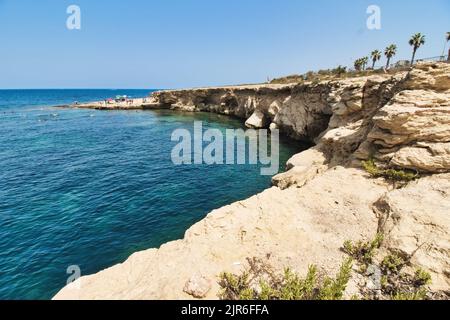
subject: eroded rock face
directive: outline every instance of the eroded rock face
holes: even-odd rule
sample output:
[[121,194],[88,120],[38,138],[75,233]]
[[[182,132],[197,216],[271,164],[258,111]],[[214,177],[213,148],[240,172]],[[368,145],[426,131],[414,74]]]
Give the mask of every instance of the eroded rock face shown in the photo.
[[152,98],[171,108],[193,111],[209,111],[237,116],[245,119],[247,126],[254,128],[277,128],[284,134],[296,139],[314,141],[326,152],[331,164],[338,164],[351,158],[366,159],[373,157],[389,166],[406,168],[429,173],[440,173],[450,171],[449,161],[450,125],[450,68],[448,63],[427,63],[418,65],[410,71],[391,75],[379,75],[312,84],[262,85],[159,92]]
[[430,90],[438,92],[444,92],[449,90],[450,84],[450,63],[418,63],[408,75],[405,82],[405,87],[415,90]]
[[202,89],[173,91],[165,91],[154,93],[154,99],[161,101],[161,106],[189,111],[206,111],[235,116],[245,119],[247,127],[256,128],[268,128],[272,124],[272,128],[278,127],[284,134],[297,139],[312,140],[327,128],[331,111],[330,107],[325,99],[330,87],[325,84],[315,86],[291,85],[262,85]]
[[368,136],[367,143],[373,147],[373,156],[389,165],[416,170],[420,172],[438,173],[450,171],[449,161],[450,123],[450,80],[449,65],[444,63],[419,65],[408,74],[403,82],[399,85],[401,90],[383,107],[379,110],[373,118],[374,126]]
[[251,117],[245,122],[245,125],[250,128],[260,129],[265,127],[267,122],[266,116],[259,110],[255,110]]
[[292,186],[302,187],[303,186],[317,175],[327,169],[327,164],[326,166],[327,159],[324,154],[319,148],[315,147],[316,148],[311,148],[301,153],[295,155],[290,159],[288,161],[286,167],[287,171],[277,175],[272,179],[273,184],[282,189],[285,189]]
[[415,169],[424,172],[448,172],[450,167],[450,143],[424,143],[419,142],[413,144],[410,146],[403,147],[394,153],[390,163],[396,166],[404,168]]

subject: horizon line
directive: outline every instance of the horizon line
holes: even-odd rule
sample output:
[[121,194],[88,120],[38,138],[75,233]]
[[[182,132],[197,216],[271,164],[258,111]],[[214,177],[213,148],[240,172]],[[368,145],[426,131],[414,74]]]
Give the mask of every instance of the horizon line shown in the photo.
[[113,91],[118,90],[165,90],[167,89],[155,88],[100,88],[102,87],[94,88],[84,88],[80,87],[66,88],[53,88],[47,87],[49,88],[0,88],[0,91],[13,90],[109,90]]

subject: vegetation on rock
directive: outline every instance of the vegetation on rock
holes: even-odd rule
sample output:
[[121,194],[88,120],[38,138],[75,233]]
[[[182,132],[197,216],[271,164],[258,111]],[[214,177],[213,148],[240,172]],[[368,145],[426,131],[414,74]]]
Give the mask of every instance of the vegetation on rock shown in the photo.
[[393,273],[399,272],[405,263],[405,262],[402,257],[401,257],[397,254],[390,254],[384,258],[381,264],[381,266],[382,270],[386,273],[390,272]]
[[388,168],[390,169],[382,169],[378,167],[373,159],[371,159],[362,162],[362,166],[366,171],[368,173],[374,178],[383,178],[389,181],[394,182],[409,182],[419,178],[419,174],[417,172],[413,172],[409,170],[403,170]]
[[[361,296],[354,295],[351,299],[378,299],[401,300],[420,300],[429,299],[431,295],[427,286],[431,284],[431,275],[419,267],[413,275],[403,272],[403,268],[410,262],[396,253],[390,253],[382,259],[381,263],[377,263],[375,257],[382,244],[384,236],[378,233],[373,240],[356,242],[346,241],[343,246],[343,251],[351,257],[344,260],[336,277],[331,277],[319,273],[315,265],[310,266],[306,275],[302,277],[287,267],[282,273],[277,272],[266,262],[258,258],[247,259],[249,267],[239,275],[224,272],[219,277],[220,292],[219,297],[224,300],[342,300],[348,284],[351,278],[354,261],[360,266],[359,273],[365,280],[380,282],[374,287],[370,287],[366,284],[360,287]],[[376,272],[369,273],[369,265],[372,270],[379,270],[379,279]]]
[[377,234],[375,238],[371,241],[363,242],[365,241],[359,241],[355,243],[349,240],[344,243],[343,247],[343,251],[347,254],[353,258],[358,262],[364,265],[367,265],[371,263],[375,255],[377,249],[379,249],[382,243],[383,239],[383,234]]
[[280,275],[273,271],[271,266],[259,259],[254,258],[248,260],[250,267],[240,275],[235,275],[228,273],[221,273],[219,284],[221,288],[220,298],[226,300],[338,300],[342,299],[349,280],[350,280],[352,267],[352,258],[347,259],[343,262],[337,275],[333,278],[320,275],[315,265],[310,266],[306,276],[303,278],[288,268]]
[[[431,275],[420,267],[413,276],[401,271],[409,263],[408,259],[405,259],[397,253],[392,253],[384,257],[379,265],[374,261],[378,250],[382,246],[383,236],[379,233],[372,241],[358,241],[356,244],[350,241],[346,241],[343,246],[343,251],[355,259],[360,264],[359,273],[365,278],[370,276],[375,277],[375,281],[380,283],[370,288],[366,286],[361,288],[361,292],[364,299],[379,299],[402,300],[421,300],[428,299],[430,293],[426,286],[431,284]],[[379,270],[381,276],[378,280],[376,274],[368,275],[368,268],[369,264],[373,270]],[[369,281],[374,281],[373,278]]]

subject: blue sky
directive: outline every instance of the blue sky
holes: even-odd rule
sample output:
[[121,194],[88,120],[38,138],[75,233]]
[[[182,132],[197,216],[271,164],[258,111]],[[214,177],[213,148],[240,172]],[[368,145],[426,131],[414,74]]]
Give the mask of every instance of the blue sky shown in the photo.
[[[369,54],[373,49],[382,49],[392,42],[399,46],[397,59],[410,59],[411,50],[407,42],[411,34],[422,31],[427,37],[427,44],[417,52],[419,58],[440,55],[443,49],[445,32],[450,31],[450,1],[446,0],[370,0],[309,0],[134,0],[120,1],[108,0],[0,0],[0,88],[175,88],[261,82],[274,77],[343,65],[351,65],[356,58]],[[382,30],[368,30],[366,9],[371,3],[381,7]],[[66,29],[67,7],[76,3],[81,9],[81,30]]]

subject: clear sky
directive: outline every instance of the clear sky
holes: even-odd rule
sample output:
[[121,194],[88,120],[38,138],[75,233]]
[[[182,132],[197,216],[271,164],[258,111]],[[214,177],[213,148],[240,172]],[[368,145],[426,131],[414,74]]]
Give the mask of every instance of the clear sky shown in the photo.
[[[396,43],[399,47],[397,59],[409,59],[412,54],[407,40],[413,33],[422,32],[427,36],[427,44],[417,52],[418,58],[437,56],[443,52],[445,32],[450,31],[450,0],[309,0],[108,0],[0,0],[0,88],[172,88],[262,82],[274,77],[343,65],[351,66],[356,58],[367,55],[374,49],[384,49],[389,43]],[[367,7],[373,3],[381,8],[381,30],[370,30],[366,27]],[[81,10],[81,30],[66,29],[67,6],[77,4]]]

